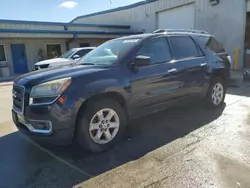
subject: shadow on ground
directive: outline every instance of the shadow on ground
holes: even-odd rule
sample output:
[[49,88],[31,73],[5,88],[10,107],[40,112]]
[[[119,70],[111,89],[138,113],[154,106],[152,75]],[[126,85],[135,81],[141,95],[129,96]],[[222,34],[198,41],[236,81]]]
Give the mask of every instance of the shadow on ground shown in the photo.
[[134,160],[140,158],[150,152],[177,139],[185,136],[191,132],[211,122],[219,117],[222,113],[225,107],[225,104],[219,109],[211,111],[212,110],[206,110],[202,105],[191,103],[179,107],[175,107],[168,110],[135,120],[129,123],[126,138],[123,142],[111,150],[103,153],[95,154],[81,151],[79,147],[74,146],[66,147],[53,147],[45,146],[45,148],[60,157],[84,171],[94,176],[95,176]]
[[227,93],[229,94],[242,96],[249,97],[250,97],[250,81],[245,81],[244,83],[243,78],[242,76],[237,76],[239,77],[232,78],[229,80]]
[[17,132],[1,137],[0,138],[0,187],[7,188],[32,188],[37,187],[56,188],[71,187],[78,183],[85,180],[89,178],[85,175],[71,168],[67,165],[63,163],[34,145]]
[[[125,140],[109,151],[97,154],[85,152],[80,148],[76,146],[59,147],[57,146],[44,146],[45,149],[50,151],[52,155],[45,151],[26,139],[18,133],[13,133],[0,138],[0,187],[53,187],[70,187],[95,176],[134,160],[142,157],[148,153],[177,139],[185,136],[191,132],[211,122],[219,117],[223,112],[225,105],[219,109],[211,111],[196,103],[191,103],[177,107],[149,116],[140,118],[129,123],[128,129],[125,136]],[[69,165],[53,156],[54,155],[71,164]],[[72,168],[72,164],[76,168]],[[81,170],[76,170],[77,168]]]

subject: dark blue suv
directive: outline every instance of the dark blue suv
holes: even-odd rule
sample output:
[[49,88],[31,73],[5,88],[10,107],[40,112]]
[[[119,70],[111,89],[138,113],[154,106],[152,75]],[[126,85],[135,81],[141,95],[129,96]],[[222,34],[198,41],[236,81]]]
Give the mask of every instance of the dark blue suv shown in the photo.
[[212,36],[203,31],[165,30],[160,30],[154,33],[129,36],[112,40],[103,44],[85,56],[75,65],[53,68],[30,73],[21,76],[14,81],[13,90],[13,119],[19,130],[36,140],[49,142],[57,144],[69,144],[76,141],[86,149],[95,152],[99,152],[109,149],[120,140],[126,129],[126,125],[129,120],[135,118],[162,110],[181,101],[198,100],[202,99],[209,108],[216,108],[223,104],[228,83],[230,62],[219,56],[227,56],[226,52],[221,51],[219,55],[213,50],[214,45],[209,44]]

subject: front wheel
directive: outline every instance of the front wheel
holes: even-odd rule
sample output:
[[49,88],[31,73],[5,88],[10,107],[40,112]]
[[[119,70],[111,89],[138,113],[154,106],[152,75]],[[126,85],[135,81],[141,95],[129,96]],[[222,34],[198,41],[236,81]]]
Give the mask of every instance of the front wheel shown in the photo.
[[79,120],[77,124],[76,135],[77,142],[84,148],[92,152],[101,152],[109,149],[113,147],[122,138],[124,131],[125,133],[126,119],[125,113],[120,104],[113,100],[102,98],[104,99],[99,99],[95,101],[92,101],[87,104],[86,108],[83,113],[79,115]]
[[224,102],[226,91],[226,89],[224,81],[220,78],[217,77],[212,80],[207,93],[205,97],[205,101],[206,105],[210,108],[216,108],[222,105]]

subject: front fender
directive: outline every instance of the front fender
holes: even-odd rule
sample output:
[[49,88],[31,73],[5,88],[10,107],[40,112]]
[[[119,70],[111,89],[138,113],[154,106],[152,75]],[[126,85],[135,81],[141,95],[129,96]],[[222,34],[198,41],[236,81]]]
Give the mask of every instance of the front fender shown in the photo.
[[74,85],[70,86],[67,91],[63,95],[63,97],[67,98],[69,104],[73,104],[75,113],[77,113],[79,109],[85,101],[91,98],[92,97],[103,94],[112,92],[113,93],[117,93],[122,96],[126,101],[130,96],[126,89],[128,84],[127,81],[118,80],[110,78],[105,78],[107,79],[102,79],[93,81],[86,83],[82,83],[79,81],[75,82],[75,84],[73,80]]

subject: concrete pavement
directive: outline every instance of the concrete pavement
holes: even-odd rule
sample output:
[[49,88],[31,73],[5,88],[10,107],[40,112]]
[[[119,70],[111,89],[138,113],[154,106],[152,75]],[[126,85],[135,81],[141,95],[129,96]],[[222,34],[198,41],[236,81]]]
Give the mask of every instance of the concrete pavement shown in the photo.
[[171,187],[238,187],[249,188],[250,183],[248,179],[250,174],[249,157],[249,143],[250,110],[249,87],[247,83],[229,88],[225,107],[214,111],[206,110],[199,104],[187,104],[130,122],[124,142],[118,145],[112,150],[99,154],[86,153],[76,146],[67,147],[45,146],[41,147],[17,133],[11,119],[11,86],[4,86],[0,87],[0,161],[0,187],[11,187],[15,188],[30,187],[70,187],[76,185],[75,187]]
[[[105,187],[109,188],[114,187],[170,187],[181,188],[185,187],[196,188],[209,188],[214,187],[229,188],[233,188],[237,187],[246,188],[250,187],[250,131],[250,98],[238,97],[237,101],[227,105],[220,117],[216,117],[213,121],[189,133],[185,136],[177,138],[171,142],[163,146],[144,155],[140,158],[115,169],[87,181],[82,184],[75,186],[76,188],[85,187]],[[179,128],[170,128],[170,132],[174,130],[176,131],[183,132],[190,127],[193,120],[200,122],[200,117],[193,117],[200,114],[193,114],[194,110],[190,112],[186,111],[184,116],[180,115],[180,119],[174,121],[174,125]],[[150,139],[158,139],[163,135],[156,135]],[[167,137],[171,134],[166,131],[163,131]],[[164,125],[168,126],[169,122]],[[171,120],[172,118],[168,115]]]

